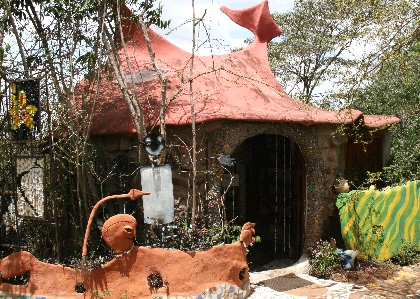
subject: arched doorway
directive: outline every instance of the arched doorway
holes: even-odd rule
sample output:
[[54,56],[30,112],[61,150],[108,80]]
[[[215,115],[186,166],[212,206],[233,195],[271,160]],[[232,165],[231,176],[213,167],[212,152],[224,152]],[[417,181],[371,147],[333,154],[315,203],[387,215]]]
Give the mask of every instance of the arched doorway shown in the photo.
[[[226,172],[223,186],[226,192],[226,210],[228,219],[236,219],[237,224],[249,221],[257,223],[256,234],[261,237],[261,243],[255,243],[250,253],[250,258],[253,263],[262,265],[276,259],[292,259],[296,261],[302,256],[305,226],[306,174],[303,158],[298,146],[287,137],[271,134],[262,134],[247,139],[236,148],[232,155],[236,162]],[[230,182],[228,172],[234,175],[234,179]]]

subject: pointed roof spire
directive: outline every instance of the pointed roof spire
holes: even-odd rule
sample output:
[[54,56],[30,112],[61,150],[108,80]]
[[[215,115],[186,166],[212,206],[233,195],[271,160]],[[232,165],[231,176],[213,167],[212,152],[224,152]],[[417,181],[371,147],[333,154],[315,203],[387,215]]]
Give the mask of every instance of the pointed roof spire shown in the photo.
[[253,32],[259,42],[263,43],[267,43],[282,33],[280,29],[273,19],[270,13],[267,0],[265,0],[259,4],[254,6],[247,9],[236,10],[232,10],[224,6],[220,8],[232,21],[241,26]]

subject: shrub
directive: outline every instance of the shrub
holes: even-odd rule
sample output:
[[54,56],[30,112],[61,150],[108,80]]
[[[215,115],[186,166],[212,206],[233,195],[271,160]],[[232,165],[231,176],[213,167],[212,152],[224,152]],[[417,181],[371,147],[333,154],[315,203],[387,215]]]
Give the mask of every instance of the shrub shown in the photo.
[[393,262],[401,266],[406,266],[418,263],[420,262],[420,253],[416,244],[410,242],[406,242],[403,240],[401,240],[401,245],[399,249],[398,248],[398,252],[392,259]]
[[148,241],[146,245],[153,247],[160,247],[169,249],[177,249],[187,251],[201,251],[220,244],[234,242],[239,239],[242,227],[235,225],[231,222],[224,224],[220,221],[214,221],[214,219],[207,219],[210,216],[200,215],[194,226],[188,222],[189,218],[187,214],[181,214],[171,223],[164,225],[148,225]]
[[330,278],[332,274],[338,271],[342,268],[341,260],[337,253],[335,248],[331,246],[329,242],[321,240],[317,242],[317,246],[308,248],[310,252],[309,265],[309,274],[316,277],[321,278]]

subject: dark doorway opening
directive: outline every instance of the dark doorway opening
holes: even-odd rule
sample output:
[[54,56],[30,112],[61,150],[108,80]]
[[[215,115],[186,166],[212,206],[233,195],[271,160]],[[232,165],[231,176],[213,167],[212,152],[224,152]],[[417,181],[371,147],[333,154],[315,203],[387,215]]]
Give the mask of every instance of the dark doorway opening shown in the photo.
[[[375,173],[381,171],[383,166],[382,155],[383,150],[382,147],[382,138],[378,136],[372,136],[372,137],[359,140],[350,137],[345,148],[345,168],[344,177],[356,187],[360,186],[368,179],[367,172]],[[363,160],[363,164],[359,162]]]
[[256,235],[261,238],[261,242],[254,244],[250,249],[249,256],[250,266],[255,269],[272,261],[286,259],[296,261],[302,256],[305,226],[306,174],[303,158],[298,146],[287,137],[270,134],[264,134],[247,139],[236,149],[232,156],[236,160],[224,177],[234,175],[234,179],[230,180],[225,179],[223,186],[226,191],[226,211],[228,220],[235,219],[236,224],[242,224],[248,221],[256,222]]

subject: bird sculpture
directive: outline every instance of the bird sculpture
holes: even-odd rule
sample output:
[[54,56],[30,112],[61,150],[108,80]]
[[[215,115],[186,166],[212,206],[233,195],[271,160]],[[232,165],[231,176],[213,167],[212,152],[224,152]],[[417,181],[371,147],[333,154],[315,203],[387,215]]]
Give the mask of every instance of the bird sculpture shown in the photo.
[[341,260],[343,267],[348,270],[354,269],[354,265],[356,256],[358,255],[358,251],[356,250],[346,250],[344,251],[340,249],[337,249],[337,253],[339,256]]

